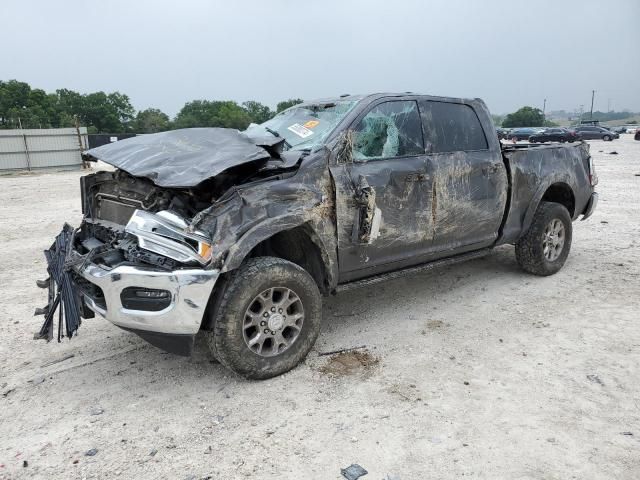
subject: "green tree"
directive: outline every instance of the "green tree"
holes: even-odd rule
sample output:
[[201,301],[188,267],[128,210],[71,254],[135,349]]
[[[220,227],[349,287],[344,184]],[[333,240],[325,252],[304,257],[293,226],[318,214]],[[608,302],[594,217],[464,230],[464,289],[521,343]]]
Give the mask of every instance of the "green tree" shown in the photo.
[[72,116],[77,115],[80,121],[80,123],[99,133],[120,133],[130,130],[130,124],[133,119],[135,110],[130,103],[128,96],[117,92],[107,94],[101,91],[83,95],[78,99],[75,95],[71,95],[72,101],[80,103],[70,111],[65,109],[65,113]]
[[58,89],[55,95],[58,120],[58,127],[69,127],[74,126],[76,116],[81,125],[87,126],[90,132],[111,133],[120,133],[130,130],[135,111],[127,95],[116,92],[108,94],[101,91],[83,95],[69,89]]
[[491,115],[495,126],[498,127],[500,127],[504,118],[504,116],[495,114],[493,114]]
[[77,92],[66,89],[57,89],[55,95],[55,102],[58,118],[58,127],[71,127],[75,125],[75,117],[77,116],[80,123],[85,125],[83,116],[84,102],[83,96]]
[[57,113],[55,107],[55,101],[41,89],[32,89],[27,83],[14,80],[10,80],[5,82],[0,81],[0,128],[17,128],[21,125],[24,128],[48,128],[57,126]]
[[131,104],[130,99],[127,95],[116,91],[108,94],[107,97],[107,104],[115,111],[121,125],[120,129],[125,131],[130,129],[131,123],[134,119],[136,113],[134,108]]
[[251,122],[251,118],[248,112],[234,101],[217,101],[195,100],[185,104],[175,118],[174,123],[174,128],[209,127],[218,127],[233,128],[241,130],[246,129]]
[[304,101],[301,99],[288,99],[277,104],[276,112],[279,113],[295,105],[302,103]]
[[506,115],[502,123],[502,127],[508,128],[519,127],[538,127],[543,126],[544,118],[542,111],[540,109],[527,106],[525,106],[513,113]]
[[137,114],[133,126],[133,130],[137,133],[154,133],[168,130],[170,127],[170,120],[168,116],[159,109],[151,108],[137,112]]
[[260,103],[256,101],[251,100],[243,103],[242,106],[247,112],[251,118],[251,122],[255,123],[260,124],[265,122],[273,117],[275,113],[271,111],[269,107]]

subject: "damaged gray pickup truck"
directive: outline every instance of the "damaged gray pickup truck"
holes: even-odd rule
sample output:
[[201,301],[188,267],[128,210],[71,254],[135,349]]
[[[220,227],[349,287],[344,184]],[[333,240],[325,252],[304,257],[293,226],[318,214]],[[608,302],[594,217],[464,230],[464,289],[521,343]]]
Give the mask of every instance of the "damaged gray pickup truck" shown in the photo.
[[81,179],[83,221],[77,229],[66,225],[46,254],[50,278],[37,282],[49,291],[49,304],[37,312],[46,316],[37,338],[52,339],[54,312],[59,309],[58,339],[65,319],[67,337],[73,336],[82,319],[98,315],[170,352],[190,355],[196,334],[203,330],[213,355],[225,366],[247,378],[267,378],[287,372],[305,358],[317,338],[321,320],[322,295],[433,267],[478,257],[500,244],[514,244],[516,261],[524,270],[540,276],[556,273],[568,258],[572,237],[572,220],[590,217],[597,203],[596,176],[587,144],[500,145],[488,110],[481,100],[454,99],[405,93],[339,97],[296,105],[261,125],[251,125],[246,132],[215,128],[187,129],[136,137],[85,152],[85,160],[106,162],[117,169],[90,174]]

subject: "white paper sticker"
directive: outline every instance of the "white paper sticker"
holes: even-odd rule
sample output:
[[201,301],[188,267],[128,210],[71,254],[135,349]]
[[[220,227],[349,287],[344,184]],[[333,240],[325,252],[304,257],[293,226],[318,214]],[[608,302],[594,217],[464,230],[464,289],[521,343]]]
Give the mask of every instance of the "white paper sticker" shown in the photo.
[[313,133],[313,131],[307,128],[302,125],[296,123],[288,127],[288,131],[289,130],[297,135],[302,138],[310,137]]

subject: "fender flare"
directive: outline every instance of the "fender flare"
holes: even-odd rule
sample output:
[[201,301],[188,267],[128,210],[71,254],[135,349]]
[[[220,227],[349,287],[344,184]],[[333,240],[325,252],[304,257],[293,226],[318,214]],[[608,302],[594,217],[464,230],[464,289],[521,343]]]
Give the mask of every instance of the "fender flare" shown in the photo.
[[520,237],[526,233],[529,229],[533,220],[534,215],[544,195],[551,186],[558,183],[562,183],[568,186],[575,198],[575,185],[568,173],[561,173],[549,178],[538,187],[530,202],[523,220],[522,228]]
[[327,242],[318,231],[312,224],[306,216],[297,213],[293,213],[273,218],[269,218],[248,230],[229,250],[221,269],[221,274],[238,268],[250,252],[260,243],[279,233],[298,227],[307,227],[310,239],[319,248],[330,289],[334,289],[337,282],[337,255],[334,248],[327,248]]

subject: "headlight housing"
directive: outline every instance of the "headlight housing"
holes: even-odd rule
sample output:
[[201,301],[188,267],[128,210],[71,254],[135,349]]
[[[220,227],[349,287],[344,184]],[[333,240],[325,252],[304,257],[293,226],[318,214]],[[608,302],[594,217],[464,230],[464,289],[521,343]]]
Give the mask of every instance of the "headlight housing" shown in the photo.
[[189,263],[196,262],[202,265],[209,263],[213,254],[213,249],[209,238],[201,231],[187,232],[187,223],[184,218],[170,211],[161,211],[156,214],[136,209],[124,230],[136,237],[140,248],[165,256],[183,263]]

